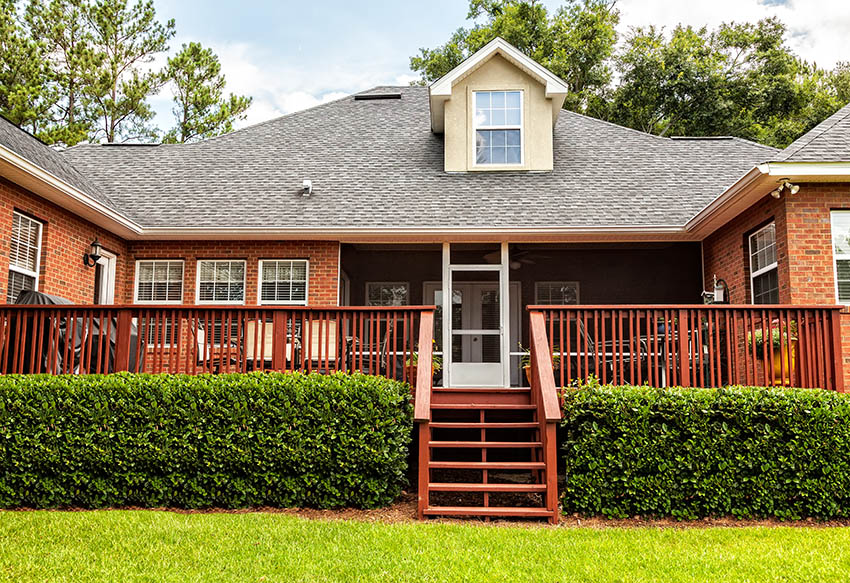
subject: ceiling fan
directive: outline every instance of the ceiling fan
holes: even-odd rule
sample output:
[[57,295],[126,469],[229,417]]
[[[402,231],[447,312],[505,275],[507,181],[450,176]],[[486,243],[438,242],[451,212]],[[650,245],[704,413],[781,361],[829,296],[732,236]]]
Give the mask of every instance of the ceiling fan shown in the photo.
[[[510,269],[515,270],[519,269],[524,265],[536,265],[536,259],[547,259],[548,256],[535,253],[529,250],[511,250],[509,257],[509,265]],[[483,256],[484,260],[488,263],[493,264],[498,264],[501,260],[501,251],[493,251]]]

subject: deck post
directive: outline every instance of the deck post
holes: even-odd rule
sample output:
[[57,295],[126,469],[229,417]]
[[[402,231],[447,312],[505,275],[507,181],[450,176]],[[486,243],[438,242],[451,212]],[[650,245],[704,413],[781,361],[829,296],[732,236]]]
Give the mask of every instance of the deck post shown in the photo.
[[844,379],[844,363],[843,342],[841,330],[841,309],[834,309],[831,313],[831,335],[833,362],[833,384],[835,391],[841,393],[845,392]]
[[286,317],[286,313],[281,311],[275,311],[273,315],[273,327],[272,356],[272,369],[276,371],[283,371],[286,364],[286,356],[285,352],[287,340]]
[[114,372],[129,371],[130,353],[130,343],[132,324],[132,315],[130,311],[126,309],[120,309],[117,316],[116,337],[114,364]]
[[680,373],[679,378],[680,386],[685,387],[690,387],[690,360],[691,352],[689,346],[689,340],[691,336],[687,310],[678,310],[678,319],[679,361]]

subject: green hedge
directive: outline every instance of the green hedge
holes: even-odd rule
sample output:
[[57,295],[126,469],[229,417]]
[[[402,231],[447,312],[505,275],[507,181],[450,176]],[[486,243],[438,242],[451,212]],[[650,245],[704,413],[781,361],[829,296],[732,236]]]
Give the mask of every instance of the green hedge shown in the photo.
[[101,507],[124,506],[201,508],[206,507],[377,507],[394,501],[404,484],[412,430],[412,412],[408,385],[365,375],[272,374],[226,375],[136,375],[122,374],[98,376],[0,376],[0,507]]
[[819,390],[739,387],[712,389],[620,387],[592,385],[566,390],[564,401],[563,443],[567,477],[561,500],[565,512],[614,517],[643,516],[672,516],[683,520],[712,516],[799,518],[846,518],[850,516],[850,396]]

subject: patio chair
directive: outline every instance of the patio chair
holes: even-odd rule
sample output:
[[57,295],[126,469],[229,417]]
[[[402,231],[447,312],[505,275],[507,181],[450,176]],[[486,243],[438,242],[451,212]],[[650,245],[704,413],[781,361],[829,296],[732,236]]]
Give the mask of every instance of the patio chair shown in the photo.
[[[624,338],[622,344],[623,353],[616,352],[621,348],[620,342],[612,340],[596,341],[591,333],[585,327],[583,320],[577,320],[577,332],[581,340],[580,346],[587,347],[587,369],[586,374],[593,374],[601,378],[603,366],[609,380],[613,377],[615,366],[622,364],[623,370],[621,374],[621,380],[625,381],[626,374],[630,374],[633,361],[635,361],[635,366],[642,367],[644,373],[648,357],[648,345],[646,336],[641,335],[636,338],[636,342],[630,342],[629,338]],[[585,352],[577,353],[573,356],[572,354],[574,370],[580,370],[584,365]],[[580,358],[582,367],[577,366]],[[598,361],[600,369],[595,369]],[[636,352],[631,351],[634,345]],[[636,378],[631,380],[636,383]]]

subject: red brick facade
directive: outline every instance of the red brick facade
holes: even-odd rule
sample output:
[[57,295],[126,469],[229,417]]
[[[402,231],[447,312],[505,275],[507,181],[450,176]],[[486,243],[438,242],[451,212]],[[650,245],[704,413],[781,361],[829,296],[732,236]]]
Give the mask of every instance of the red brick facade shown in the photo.
[[144,242],[123,240],[44,199],[35,195],[4,179],[0,179],[0,303],[5,303],[8,282],[10,243],[13,211],[18,211],[43,223],[39,284],[39,291],[64,297],[76,303],[91,304],[94,300],[95,269],[84,265],[83,258],[94,239],[99,239],[104,249],[117,255],[115,303],[133,303],[134,291],[135,263],[136,259],[183,259],[185,263],[183,303],[195,304],[196,268],[198,259],[245,259],[247,268],[246,305],[256,305],[258,296],[258,260],[263,259],[309,259],[308,305],[338,305],[338,276],[339,246],[338,242],[204,241],[200,242],[170,241]]
[[88,252],[92,240],[99,239],[105,249],[117,255],[116,278],[116,302],[120,291],[131,284],[132,276],[125,267],[126,243],[105,230],[86,221],[58,206],[35,195],[0,177],[0,303],[6,303],[13,211],[18,211],[42,222],[42,248],[39,279],[39,291],[64,297],[76,303],[91,304],[94,300],[94,269],[83,265],[83,255]]
[[[296,242],[288,241],[275,242],[263,241],[150,241],[149,242],[129,242],[129,270],[135,274],[135,260],[148,259],[181,259],[185,260],[183,304],[196,304],[197,263],[199,259],[226,259],[246,261],[246,305],[258,305],[259,259],[307,259],[309,263],[308,305],[334,306],[338,304],[339,243],[319,241]],[[125,289],[123,302],[132,304],[134,291],[132,284]]]
[[[776,225],[780,296],[780,302],[799,305],[832,305],[836,303],[835,276],[833,257],[830,214],[831,210],[850,209],[850,184],[803,184],[796,195],[785,194],[778,200],[768,196],[705,240],[703,245],[706,282],[715,274],[729,283],[731,303],[751,303],[747,249],[747,234],[774,220]],[[845,387],[850,387],[850,313],[844,313],[842,319]]]

